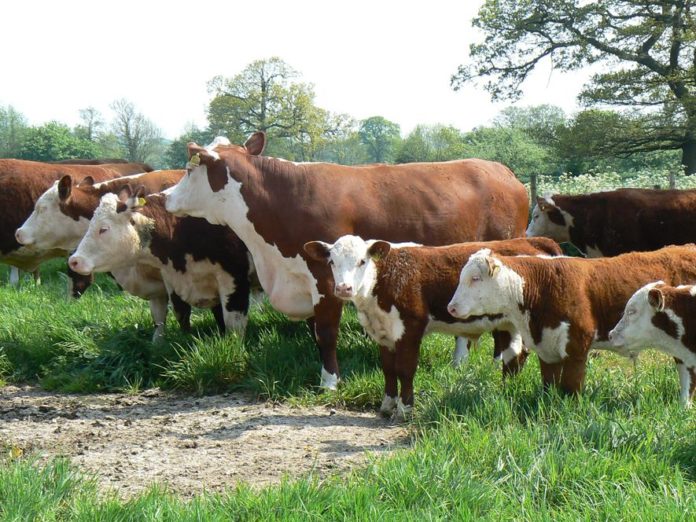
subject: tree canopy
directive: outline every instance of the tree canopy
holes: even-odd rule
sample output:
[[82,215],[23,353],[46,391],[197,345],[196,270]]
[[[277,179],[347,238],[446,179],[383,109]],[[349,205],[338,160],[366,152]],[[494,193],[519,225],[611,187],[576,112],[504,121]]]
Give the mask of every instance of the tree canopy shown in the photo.
[[595,74],[582,91],[580,99],[588,105],[614,106],[634,109],[632,116],[621,121],[627,125],[612,134],[612,140],[603,144],[606,149],[625,154],[659,150],[680,149],[687,173],[696,173],[696,88],[695,67],[696,35],[692,4],[689,0],[610,0],[592,1],[570,0],[486,0],[473,23],[485,32],[484,42],[470,45],[471,62],[460,67],[451,79],[455,89],[472,80],[485,79],[484,85],[494,99],[518,99],[522,83],[542,60],[550,59],[555,69],[568,71],[601,62],[607,66],[607,71]]

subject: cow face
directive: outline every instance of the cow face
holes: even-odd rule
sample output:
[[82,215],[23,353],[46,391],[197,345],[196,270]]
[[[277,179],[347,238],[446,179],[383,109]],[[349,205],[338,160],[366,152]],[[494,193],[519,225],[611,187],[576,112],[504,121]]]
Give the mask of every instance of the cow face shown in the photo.
[[151,220],[137,212],[144,200],[137,194],[132,194],[130,188],[126,187],[118,196],[114,194],[107,194],[103,196],[85,235],[80,242],[76,251],[69,259],[69,266],[75,271],[82,274],[88,274],[94,272],[105,272],[132,265],[135,261],[141,246],[144,229],[151,225]]
[[465,319],[474,316],[502,314],[509,314],[512,307],[522,303],[523,281],[519,275],[510,269],[504,266],[500,260],[491,255],[490,249],[482,249],[470,257],[468,261],[462,269],[458,286],[447,308],[449,313],[456,318]]
[[537,203],[533,209],[531,219],[526,232],[526,237],[547,237],[560,243],[570,241],[569,229],[573,224],[573,220],[572,216],[558,207],[550,196],[542,198],[537,198]]
[[66,175],[39,197],[35,204],[33,212],[20,228],[16,232],[16,239],[21,245],[33,246],[41,250],[61,249],[70,251],[75,247],[88,228],[89,220],[82,217],[76,220],[64,214],[59,206],[71,198],[72,186],[73,182],[71,176]]
[[651,345],[659,344],[661,335],[666,334],[665,330],[657,327],[660,322],[655,319],[661,313],[667,321],[671,321],[674,326],[674,336],[677,336],[677,324],[669,317],[671,310],[665,310],[665,295],[663,291],[665,284],[661,281],[647,284],[634,293],[626,304],[622,317],[615,327],[608,334],[609,340],[619,353],[629,356]]
[[375,285],[377,274],[375,260],[386,255],[392,246],[384,241],[365,241],[359,237],[351,235],[344,235],[333,244],[317,241],[308,242],[304,246],[305,252],[313,259],[328,263],[331,268],[335,284],[334,292],[337,297],[346,300],[352,300],[358,297],[369,297]]
[[187,167],[187,173],[176,186],[166,192],[167,196],[166,209],[177,216],[190,216],[204,218],[213,224],[225,224],[222,214],[227,199],[224,194],[225,189],[232,180],[239,186],[239,182],[232,179],[230,169],[226,161],[220,158],[217,150],[237,150],[240,154],[257,155],[261,153],[265,145],[265,133],[256,133],[247,140],[244,147],[232,146],[226,138],[218,137],[212,144],[205,148],[201,147],[194,143],[188,144],[189,160]]

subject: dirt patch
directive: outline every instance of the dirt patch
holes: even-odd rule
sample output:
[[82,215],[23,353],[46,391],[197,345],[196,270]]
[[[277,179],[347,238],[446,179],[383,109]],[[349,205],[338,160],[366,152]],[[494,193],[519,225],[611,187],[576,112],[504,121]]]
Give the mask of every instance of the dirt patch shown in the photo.
[[380,454],[408,444],[406,429],[379,417],[376,413],[335,410],[323,407],[301,408],[255,402],[238,395],[221,395],[196,398],[151,390],[138,395],[107,394],[83,395],[52,394],[34,387],[0,387],[0,444],[38,453],[44,460],[63,454],[85,472],[94,475],[104,490],[115,489],[120,496],[129,497],[156,483],[166,483],[171,490],[186,496],[206,490],[218,491],[244,481],[257,487],[279,482],[285,474],[296,477],[311,473],[323,477],[336,472],[343,472],[365,461],[369,453]]

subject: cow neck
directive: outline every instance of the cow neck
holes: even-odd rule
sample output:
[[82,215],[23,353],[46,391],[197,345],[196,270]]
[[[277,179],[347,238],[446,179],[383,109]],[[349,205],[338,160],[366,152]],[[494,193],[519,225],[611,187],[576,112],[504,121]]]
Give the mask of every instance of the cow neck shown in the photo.
[[570,242],[583,253],[587,253],[588,247],[599,248],[603,253],[607,249],[602,243],[602,234],[604,230],[605,206],[602,194],[594,194],[590,195],[580,195],[566,196],[562,195],[554,196],[554,204],[573,217],[573,225],[569,227]]
[[166,264],[171,257],[170,246],[176,222],[183,218],[178,218],[167,212],[164,203],[164,198],[158,195],[145,197],[145,204],[138,212],[134,213],[131,222],[136,230],[140,241],[139,246],[139,261],[154,267],[159,268],[162,264]]
[[[680,341],[690,351],[696,353],[696,297],[690,293],[690,287],[685,288],[663,288],[664,302],[665,310],[669,310],[673,311],[675,315],[681,319],[684,329]],[[671,333],[663,325],[659,324],[659,320],[656,320],[660,313],[668,319],[666,312],[657,312],[653,318],[653,324],[664,331],[669,335]]]

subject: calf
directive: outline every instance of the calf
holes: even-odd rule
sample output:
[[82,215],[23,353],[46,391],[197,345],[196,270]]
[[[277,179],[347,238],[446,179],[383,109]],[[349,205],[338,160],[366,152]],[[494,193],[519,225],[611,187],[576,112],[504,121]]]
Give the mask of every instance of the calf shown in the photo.
[[564,392],[575,393],[581,389],[585,375],[587,358],[590,347],[611,349],[608,336],[610,330],[619,320],[624,307],[633,293],[648,282],[661,279],[675,285],[696,280],[696,247],[692,245],[666,247],[653,252],[624,254],[616,257],[596,259],[532,256],[504,257],[492,254],[488,248],[473,254],[461,272],[459,284],[449,306],[450,314],[459,318],[489,314],[505,314],[520,333],[526,346],[533,348],[540,358],[542,379],[545,386],[556,385]]
[[609,339],[613,346],[632,357],[645,348],[654,347],[674,357],[677,364],[680,380],[680,400],[684,406],[690,407],[696,387],[696,286],[692,285],[671,286],[658,281],[646,285],[633,294],[626,305],[622,318],[609,334]]
[[528,237],[537,236],[549,237],[559,242],[570,242],[588,257],[613,256],[634,251],[651,251],[668,245],[694,242],[696,238],[692,225],[696,216],[696,190],[663,190],[626,188],[612,191],[578,195],[555,195],[537,199],[526,233]]
[[[253,268],[246,247],[228,227],[210,224],[202,218],[177,218],[165,210],[165,194],[155,194],[143,197],[141,193],[132,194],[130,187],[126,186],[119,195],[107,194],[103,196],[86,233],[69,262],[72,269],[81,274],[110,271],[125,267],[144,266],[159,271],[170,296],[178,320],[185,330],[189,327],[190,306],[182,308],[185,304],[212,309],[222,332],[232,329],[243,335],[249,304],[250,278]],[[165,324],[163,316],[157,326]]]
[[[517,373],[528,353],[522,349],[522,340],[502,314],[488,314],[457,321],[447,311],[447,305],[458,284],[460,270],[472,254],[483,248],[487,247],[500,254],[539,254],[560,255],[560,248],[552,240],[541,238],[530,240],[516,239],[435,247],[393,244],[384,241],[366,240],[347,234],[332,244],[316,241],[306,243],[303,248],[311,258],[329,263],[335,284],[334,294],[341,299],[351,301],[356,305],[360,322],[368,333],[379,345],[385,381],[385,394],[380,411],[388,415],[396,408],[396,418],[405,418],[414,403],[413,380],[416,370],[422,337],[431,332],[442,332],[475,339],[484,332],[494,330],[496,353],[503,361],[504,375]],[[402,386],[397,398],[397,378]],[[458,340],[458,349],[467,348]]]

